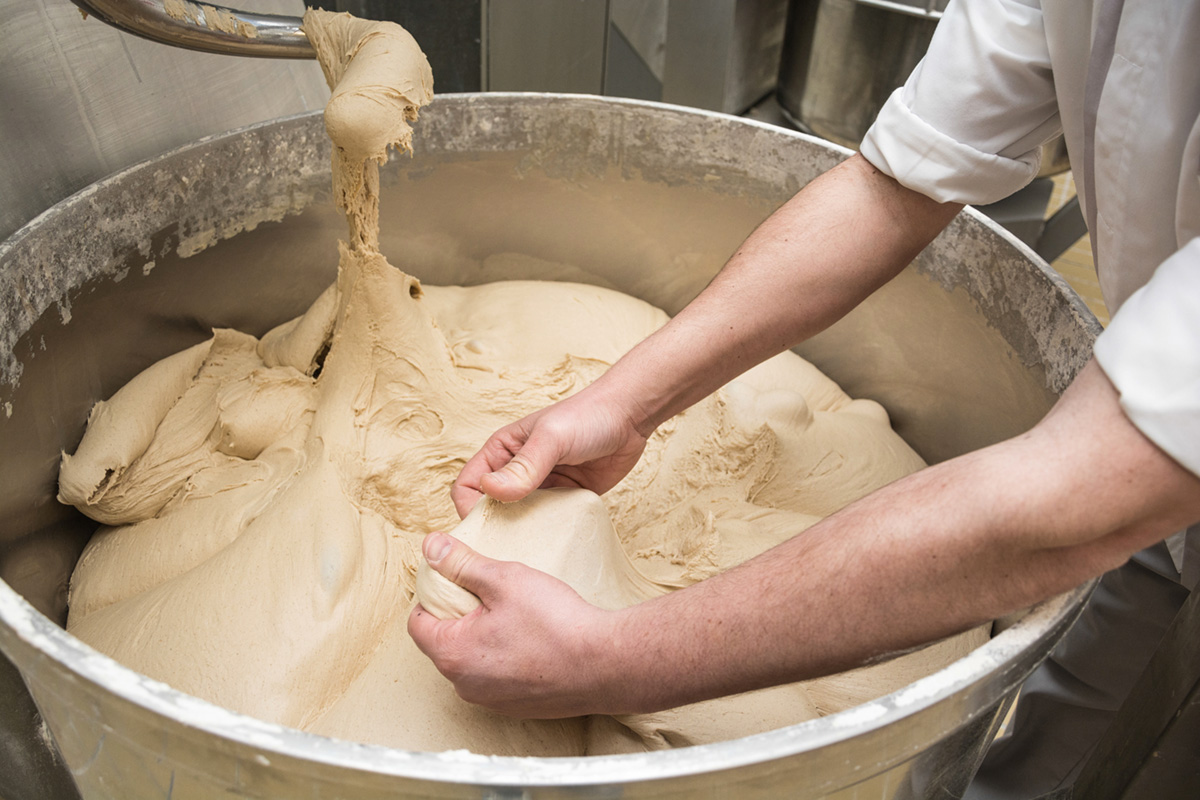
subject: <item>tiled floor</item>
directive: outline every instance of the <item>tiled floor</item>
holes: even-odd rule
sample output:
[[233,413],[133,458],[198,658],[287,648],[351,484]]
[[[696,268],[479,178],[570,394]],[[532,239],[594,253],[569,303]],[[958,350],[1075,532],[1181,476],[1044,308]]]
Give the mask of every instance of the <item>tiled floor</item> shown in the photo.
[[[1108,325],[1109,313],[1102,299],[1088,237],[1084,236],[1052,263],[1052,267],[1060,273],[1081,297],[1103,325]],[[1047,207],[1047,218],[1075,195],[1074,181],[1071,172],[1065,172],[1054,178],[1055,188]]]

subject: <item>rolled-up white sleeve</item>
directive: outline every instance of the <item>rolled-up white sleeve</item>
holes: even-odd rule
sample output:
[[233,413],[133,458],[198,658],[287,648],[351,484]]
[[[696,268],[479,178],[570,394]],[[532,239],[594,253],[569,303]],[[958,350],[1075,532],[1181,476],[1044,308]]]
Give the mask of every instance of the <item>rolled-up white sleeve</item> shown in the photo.
[[1195,238],[1158,267],[1152,279],[1125,302],[1095,344],[1095,357],[1120,394],[1120,402],[1128,418],[1144,435],[1191,472],[1200,475],[1200,238]]
[[928,52],[904,86],[892,93],[861,145],[861,153],[872,164],[904,185],[941,202],[983,204],[997,201],[1025,186],[1036,176],[1040,162],[1040,146],[1062,130],[1040,6],[1030,0],[952,0],[936,30]]

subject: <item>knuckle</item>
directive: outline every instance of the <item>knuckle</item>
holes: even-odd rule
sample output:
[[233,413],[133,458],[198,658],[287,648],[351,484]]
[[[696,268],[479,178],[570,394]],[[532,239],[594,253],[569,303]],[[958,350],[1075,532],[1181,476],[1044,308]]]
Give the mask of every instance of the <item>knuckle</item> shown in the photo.
[[546,418],[539,427],[539,434],[548,442],[558,443],[569,439],[575,432],[575,427],[570,423],[555,416],[551,416]]
[[434,663],[441,673],[457,687],[466,678],[467,674],[461,661],[455,658],[449,657],[444,657]]
[[458,583],[464,574],[469,569],[472,558],[472,553],[458,551],[460,552],[453,552],[443,560],[439,566],[439,570],[443,575],[454,583]]
[[534,477],[536,470],[530,462],[528,456],[523,453],[517,453],[509,463],[509,468],[520,473],[524,479],[531,479]]
[[440,641],[431,658],[438,671],[450,681],[456,683],[463,680],[468,675],[467,662],[464,658],[464,650],[452,635],[440,637]]
[[479,573],[481,578],[490,586],[500,590],[515,578],[515,573],[517,566],[514,562],[501,561],[488,559],[479,565]]
[[465,682],[454,682],[455,690],[460,699],[473,704],[479,704],[483,698],[480,692],[470,683]]
[[488,441],[487,445],[492,453],[499,456],[508,457],[518,450],[527,437],[524,432],[518,425],[508,425],[496,432]]

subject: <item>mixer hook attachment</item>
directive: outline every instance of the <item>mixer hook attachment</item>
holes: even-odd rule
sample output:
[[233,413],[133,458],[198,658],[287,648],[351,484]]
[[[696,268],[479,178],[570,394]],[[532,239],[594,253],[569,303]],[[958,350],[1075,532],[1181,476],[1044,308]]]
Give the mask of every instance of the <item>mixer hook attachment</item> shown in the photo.
[[284,58],[315,58],[315,53],[301,27],[301,17],[251,13],[212,4],[187,0],[71,0],[84,12],[120,29],[150,40],[194,50],[231,55]]

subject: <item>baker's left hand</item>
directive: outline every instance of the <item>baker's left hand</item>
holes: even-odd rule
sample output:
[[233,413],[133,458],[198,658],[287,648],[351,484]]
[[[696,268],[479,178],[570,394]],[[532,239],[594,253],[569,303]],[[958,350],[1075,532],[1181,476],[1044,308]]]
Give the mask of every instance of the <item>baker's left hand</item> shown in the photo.
[[588,604],[571,587],[547,574],[515,562],[504,562],[486,558],[452,537],[437,532],[426,537],[423,547],[427,562],[442,575],[476,595],[483,604],[461,619],[440,621],[418,604],[410,615],[407,628],[415,643],[451,682],[462,699],[506,715],[523,718],[559,718],[594,713],[618,713],[624,710],[611,694],[621,680],[605,674],[612,647],[617,615]]

